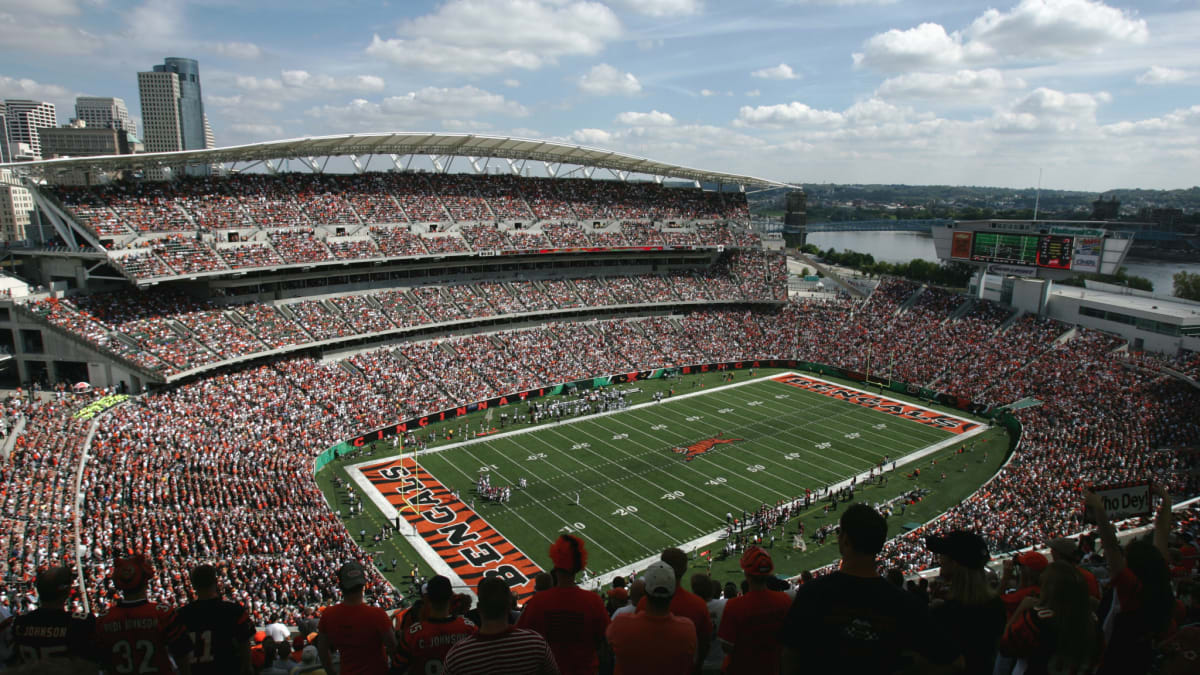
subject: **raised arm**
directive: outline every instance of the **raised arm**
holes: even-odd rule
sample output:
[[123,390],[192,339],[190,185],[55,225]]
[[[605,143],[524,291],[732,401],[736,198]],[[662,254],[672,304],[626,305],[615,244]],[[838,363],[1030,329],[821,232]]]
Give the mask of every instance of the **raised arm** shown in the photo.
[[1165,560],[1170,560],[1168,549],[1168,541],[1173,518],[1172,513],[1172,503],[1170,495],[1165,485],[1160,485],[1154,491],[1160,498],[1159,509],[1156,516],[1154,534],[1154,545],[1161,553]]
[[1086,506],[1097,524],[1111,580],[1115,579],[1126,566],[1126,562],[1123,552],[1117,539],[1115,529],[1108,517],[1101,497],[1088,488],[1084,492]]

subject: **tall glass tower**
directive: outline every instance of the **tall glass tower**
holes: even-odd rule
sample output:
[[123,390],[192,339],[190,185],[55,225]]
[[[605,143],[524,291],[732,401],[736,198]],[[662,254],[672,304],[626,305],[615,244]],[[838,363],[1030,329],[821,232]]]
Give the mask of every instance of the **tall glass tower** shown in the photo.
[[163,64],[154,66],[152,71],[162,73],[176,73],[179,83],[178,114],[182,150],[205,149],[205,116],[202,98],[198,62],[193,59],[173,57],[167,57]]

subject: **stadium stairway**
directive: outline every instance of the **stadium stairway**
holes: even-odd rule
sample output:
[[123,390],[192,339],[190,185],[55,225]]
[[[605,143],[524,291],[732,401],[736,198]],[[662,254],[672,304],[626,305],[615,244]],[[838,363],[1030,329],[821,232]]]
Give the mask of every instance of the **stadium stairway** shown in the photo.
[[978,304],[978,300],[971,298],[966,298],[947,318],[943,323],[947,323],[959,320],[974,308]]
[[17,418],[16,423],[9,433],[0,447],[0,459],[8,461],[17,439],[24,431],[26,424],[26,417],[23,415]]
[[899,307],[895,313],[896,317],[908,311],[911,307],[915,305],[917,301],[925,292],[928,288],[928,285],[923,284],[904,301]]

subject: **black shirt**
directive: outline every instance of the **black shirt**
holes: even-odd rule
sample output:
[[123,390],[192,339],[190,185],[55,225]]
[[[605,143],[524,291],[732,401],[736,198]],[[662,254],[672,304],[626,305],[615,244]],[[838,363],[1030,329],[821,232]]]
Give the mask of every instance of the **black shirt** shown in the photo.
[[36,664],[51,659],[68,659],[72,658],[95,661],[96,657],[92,645],[92,636],[95,629],[95,617],[91,614],[73,615],[60,608],[41,608],[16,617],[13,623],[12,638],[15,664],[22,665]]
[[998,642],[1007,622],[1007,613],[1002,600],[998,596],[983,605],[967,605],[951,600],[931,609],[931,614],[940,632],[950,641],[958,645],[965,658],[965,673],[989,675],[993,672]]
[[192,672],[196,675],[227,675],[238,672],[236,645],[243,643],[248,644],[255,630],[244,607],[237,603],[214,598],[194,601],[181,609],[179,614],[193,643],[192,662]]
[[910,595],[880,577],[863,578],[836,572],[800,586],[779,635],[781,644],[798,652],[810,672],[891,673],[902,667],[901,651],[912,650],[937,663],[949,663],[955,657],[954,648],[937,639],[927,608]]

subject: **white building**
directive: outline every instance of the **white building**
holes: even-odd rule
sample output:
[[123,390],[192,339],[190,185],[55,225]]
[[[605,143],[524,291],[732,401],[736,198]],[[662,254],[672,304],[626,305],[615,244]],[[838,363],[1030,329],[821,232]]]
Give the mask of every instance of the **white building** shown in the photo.
[[15,184],[10,171],[6,170],[0,172],[0,241],[6,242],[26,240],[26,229],[29,225],[34,207],[32,196],[28,190]]
[[129,114],[123,99],[114,97],[87,97],[81,96],[76,99],[75,110],[76,118],[85,122],[89,128],[109,128],[127,131],[132,135],[137,136],[136,126]]
[[[25,159],[41,160],[41,144],[38,130],[44,128],[53,128],[57,126],[56,109],[52,103],[21,99],[8,99],[4,101],[6,127],[9,150],[12,156],[9,161],[19,161]],[[22,156],[27,153],[28,157]]]
[[180,97],[178,76],[171,72],[138,72],[138,85],[143,127],[142,139],[147,152],[165,152],[182,150],[182,141],[178,102]]

